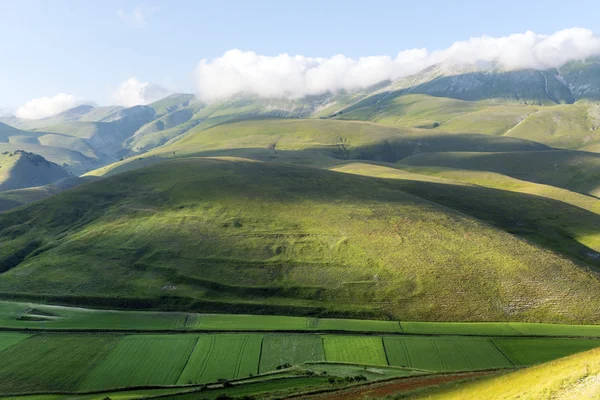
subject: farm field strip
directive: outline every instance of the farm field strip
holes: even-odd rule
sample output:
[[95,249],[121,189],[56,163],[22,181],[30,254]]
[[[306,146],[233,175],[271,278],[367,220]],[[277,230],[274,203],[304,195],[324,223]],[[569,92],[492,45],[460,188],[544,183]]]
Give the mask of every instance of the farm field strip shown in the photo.
[[507,358],[486,338],[456,337],[396,337],[386,336],[383,340],[390,365],[436,371],[457,371],[508,368],[513,366],[512,362]]
[[327,335],[323,337],[323,343],[325,351],[325,358],[327,361],[370,365],[388,365],[385,350],[383,346],[382,338],[377,336],[349,336]]
[[366,374],[370,380],[392,375],[396,376],[427,373],[509,368],[539,363],[600,346],[600,340],[593,339],[476,337],[454,336],[358,335],[280,333],[226,333],[136,334],[132,335],[103,333],[88,334],[78,333],[48,333],[32,335],[12,334],[0,334],[0,342],[9,344],[0,353],[0,394],[30,393],[55,391],[71,393],[143,386],[188,385],[249,378],[293,366],[333,375],[338,371],[355,371],[355,375]]
[[263,336],[262,347],[262,351],[260,363],[260,373],[276,370],[277,367],[287,364],[296,365],[311,361],[325,361],[325,354],[323,340],[319,335],[310,335],[294,334],[290,335],[284,334],[272,334]]
[[227,314],[204,314],[172,312],[101,310],[0,301],[0,329],[29,330],[136,331],[149,331],[153,332],[168,331],[188,332],[217,331],[299,332],[325,332],[390,333],[415,335],[509,336],[600,337],[600,325],[571,325],[501,322],[431,322],[389,321],[299,317],[287,316]]
[[21,333],[0,333],[0,352],[5,349],[9,348],[9,347],[18,343],[30,337],[30,335]]
[[513,361],[516,366],[524,366],[542,363],[595,348],[600,346],[600,340],[570,339],[548,338],[549,339],[526,338],[519,339],[507,338],[497,338],[491,339],[498,349]]
[[79,388],[80,391],[103,389],[110,386],[114,388],[149,385],[175,385],[181,373],[197,340],[194,335],[133,335],[123,337],[108,355],[105,360],[98,365],[85,380]]
[[209,337],[201,336],[177,382],[179,384],[188,384],[208,382],[214,382],[220,379],[234,379],[247,377],[258,374],[262,335],[256,334],[216,334]]
[[0,352],[0,394],[10,394],[59,391],[74,392],[78,390],[80,385],[97,365],[101,364],[120,338],[114,335],[79,335],[49,334],[45,335],[34,335],[7,348]]

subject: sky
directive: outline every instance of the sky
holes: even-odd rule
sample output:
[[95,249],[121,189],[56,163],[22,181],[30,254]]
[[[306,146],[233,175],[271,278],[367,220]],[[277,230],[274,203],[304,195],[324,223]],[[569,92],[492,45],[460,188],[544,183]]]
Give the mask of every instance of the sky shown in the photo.
[[[195,92],[208,101],[241,89],[267,95],[287,93],[299,96],[321,90],[333,90],[365,85],[375,79],[401,76],[417,68],[452,54],[490,53],[492,57],[527,59],[534,53],[532,65],[545,64],[548,57],[560,59],[560,54],[595,54],[600,26],[600,4],[597,0],[532,2],[505,0],[501,4],[482,1],[351,1],[247,1],[221,0],[217,1],[31,0],[0,0],[0,36],[3,58],[0,64],[0,109],[22,110],[30,117],[54,113],[64,107],[92,101],[100,105],[117,104],[130,105],[142,103],[170,92]],[[489,40],[473,44],[469,38],[501,38],[532,31],[534,36],[520,36],[512,41]],[[577,26],[588,31],[571,31],[562,40],[551,35]],[[446,50],[461,40],[468,49],[458,53]],[[526,50],[508,55],[507,51],[524,45]]]

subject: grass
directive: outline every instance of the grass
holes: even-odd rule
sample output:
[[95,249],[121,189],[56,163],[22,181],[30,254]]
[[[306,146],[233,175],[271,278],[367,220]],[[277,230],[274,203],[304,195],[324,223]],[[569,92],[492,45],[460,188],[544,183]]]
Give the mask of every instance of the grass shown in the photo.
[[512,339],[504,338],[502,339],[493,339],[494,344],[508,357],[512,360],[515,365],[529,365],[541,363],[556,359],[572,354],[588,350],[593,348],[600,347],[600,340],[571,339],[548,339],[544,340],[534,339]]
[[[520,139],[467,133],[450,134],[421,129],[387,126],[365,122],[351,121],[299,119],[255,118],[237,122],[203,121],[188,131],[181,137],[147,153],[118,162],[91,172],[92,175],[113,175],[166,159],[199,156],[225,156],[240,157],[265,161],[278,161],[317,166],[336,164],[340,160],[357,159],[393,162],[417,153],[443,151],[524,151],[549,149],[544,145]],[[190,125],[194,119],[180,126]]]
[[275,334],[263,336],[260,364],[260,373],[276,370],[279,367],[287,365],[298,365],[310,361],[325,361],[325,356],[323,344],[323,340],[319,335]]
[[350,363],[372,365],[388,365],[386,357],[385,351],[381,337],[336,336],[330,336],[328,335],[323,337],[323,342],[325,353],[325,357],[328,362],[335,362]]
[[97,365],[101,364],[119,338],[112,335],[49,335],[36,335],[12,345],[0,352],[0,393],[5,394],[11,394],[56,391],[77,391],[86,377]]
[[465,152],[461,153],[453,152],[433,154],[422,154],[409,157],[402,160],[402,165],[447,167],[468,170],[495,172],[525,181],[544,184],[566,189],[587,195],[598,196],[600,189],[598,182],[600,174],[600,155],[594,153],[571,151],[542,151],[538,152],[472,153]]
[[434,371],[459,371],[504,368],[509,368],[514,365],[486,338],[442,337],[391,337],[384,337],[385,348],[390,365],[427,370]]
[[192,329],[213,330],[259,330],[263,331],[278,330],[284,328],[284,330],[305,330],[307,326],[307,319],[287,316],[272,316],[236,315],[214,314],[203,314],[192,317],[186,326]]
[[[192,158],[167,162],[83,185],[0,217],[2,227],[0,260],[22,249],[23,260],[0,276],[0,291],[6,299],[9,295],[107,307],[150,308],[193,311],[328,316],[401,320],[458,321],[526,321],[580,323],[599,321],[594,294],[600,282],[579,265],[470,217],[406,193],[399,181],[372,178],[296,166],[231,160]],[[32,240],[43,240],[35,253],[25,251]],[[111,274],[106,274],[106,265],[111,265]],[[533,299],[553,299],[538,303]]]
[[23,329],[31,331],[39,330],[124,331],[255,331],[288,331],[323,332],[334,331],[366,333],[373,332],[401,333],[416,335],[457,335],[480,336],[553,336],[576,337],[600,337],[600,325],[570,325],[502,322],[474,323],[429,322],[357,320],[284,316],[220,314],[201,314],[177,312],[154,312],[103,310],[56,306],[39,304],[0,301],[0,328]]
[[557,188],[551,189],[547,186],[520,181],[507,177],[499,178],[493,173],[447,169],[442,167],[408,167],[406,172],[403,167],[397,168],[395,164],[377,165],[362,163],[350,163],[333,169],[340,172],[397,179],[403,190],[417,196],[460,211],[471,216],[490,223],[504,230],[545,247],[599,267],[600,264],[600,203],[597,199]]
[[26,339],[31,335],[20,333],[0,333],[0,352]]
[[151,385],[175,385],[187,362],[189,356],[196,342],[197,338],[191,335],[177,336],[165,336],[142,335],[123,337],[110,352],[104,361],[98,364],[78,388],[81,391],[110,388]]
[[258,374],[262,335],[245,334],[233,335],[224,334],[220,335],[200,336],[193,352],[190,356],[186,366],[178,380],[178,384],[215,382],[221,379],[230,379],[243,378]]
[[264,380],[310,374],[339,377],[366,376],[369,381],[424,373],[506,368],[515,365],[530,365],[600,345],[600,340],[529,338],[511,339],[504,338],[441,336],[420,337],[411,336],[284,334],[263,334],[247,333],[225,334],[155,334],[135,335],[62,333],[32,335],[16,334],[0,335],[4,349],[0,351],[0,380],[2,384],[0,394],[14,394],[83,393],[100,390],[104,391],[143,386],[184,386],[192,384],[209,384],[224,380],[249,381]]
[[[435,323],[402,321],[400,324],[404,333],[411,334],[427,334],[450,335],[480,335],[509,336],[520,335],[520,332],[512,328],[509,323],[457,323],[445,322]],[[598,330],[600,334],[600,326]]]
[[472,382],[463,382],[450,384],[410,394],[404,394],[391,397],[397,399],[401,398],[437,400],[471,399],[512,400],[562,399],[566,400],[591,399],[596,397],[599,389],[597,375],[600,371],[600,350],[596,349],[543,364],[496,377],[479,379]]

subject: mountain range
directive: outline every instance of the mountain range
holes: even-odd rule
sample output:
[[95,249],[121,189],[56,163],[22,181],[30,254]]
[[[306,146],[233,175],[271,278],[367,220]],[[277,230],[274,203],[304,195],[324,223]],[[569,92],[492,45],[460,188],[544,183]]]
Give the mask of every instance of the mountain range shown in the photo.
[[[0,117],[0,151],[24,150],[38,154],[78,175],[128,157],[132,157],[181,137],[191,130],[205,129],[228,121],[252,117],[327,118],[359,120],[452,133],[476,133],[519,137],[544,143],[554,147],[596,151],[599,145],[600,109],[595,102],[600,100],[600,59],[594,58],[583,62],[570,62],[557,69],[508,71],[482,66],[454,66],[436,65],[411,76],[392,82],[384,82],[358,92],[329,94],[298,99],[266,99],[240,94],[218,103],[202,104],[191,94],[175,94],[148,105],[125,108],[116,106],[102,107],[82,105],[51,117],[37,120],[25,120],[10,116]],[[553,126],[546,130],[550,121]]]

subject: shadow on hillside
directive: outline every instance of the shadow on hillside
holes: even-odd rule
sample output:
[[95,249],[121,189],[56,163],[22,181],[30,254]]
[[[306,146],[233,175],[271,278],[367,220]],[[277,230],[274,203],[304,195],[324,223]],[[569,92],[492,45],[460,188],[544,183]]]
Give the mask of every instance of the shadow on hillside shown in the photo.
[[[406,197],[405,193],[454,209],[535,243],[591,265],[600,266],[600,254],[581,243],[577,238],[600,233],[600,216],[589,211],[555,200],[539,196],[477,186],[458,185],[408,180],[379,178],[348,174],[312,168],[301,168],[297,165],[288,165],[296,161],[303,164],[311,154],[304,152],[284,152],[266,149],[234,149],[236,150],[202,152],[193,154],[200,157],[235,156],[265,161],[284,161],[274,164],[202,160],[186,158],[173,160],[135,170],[128,174],[102,179],[65,192],[66,197],[56,196],[50,199],[56,211],[48,212],[49,202],[44,202],[0,217],[0,225],[10,226],[9,219],[15,223],[37,216],[40,223],[64,229],[64,224],[84,225],[103,216],[106,211],[121,202],[146,204],[151,209],[167,209],[201,198],[205,200],[239,196],[256,199],[261,198],[282,202],[294,202],[306,199],[328,202],[332,200],[381,202],[388,203],[417,203],[416,199]],[[168,190],[155,181],[154,176],[168,183]],[[336,160],[329,159],[330,164],[335,164]]]
[[553,150],[551,151],[495,153],[469,154],[463,157],[458,154],[445,154],[441,152],[437,154],[423,154],[401,160],[402,164],[414,166],[445,167],[470,170],[494,172],[527,181],[550,185],[593,196],[600,187],[600,153],[565,150]]

